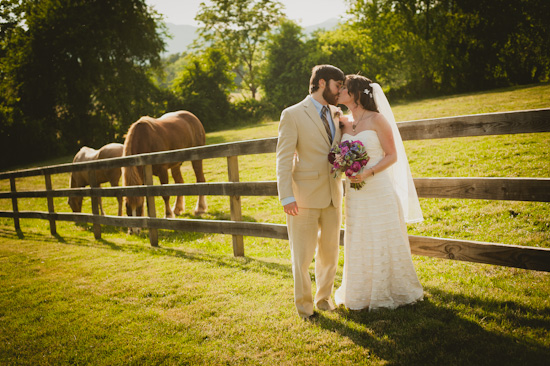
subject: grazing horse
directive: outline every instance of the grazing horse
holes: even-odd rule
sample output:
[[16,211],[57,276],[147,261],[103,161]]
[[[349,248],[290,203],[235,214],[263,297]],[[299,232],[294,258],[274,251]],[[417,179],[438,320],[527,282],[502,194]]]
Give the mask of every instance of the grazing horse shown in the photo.
[[[142,117],[130,126],[124,145],[124,156],[194,147],[205,145],[205,131],[203,125],[195,115],[187,111],[178,111],[165,114],[157,119],[147,116]],[[183,183],[183,178],[180,169],[182,162],[176,162],[168,164],[152,165],[153,175],[158,176],[161,184],[167,184],[169,180],[168,169],[170,169],[175,183]],[[143,169],[135,166],[123,167],[123,186],[144,185]],[[143,216],[144,197],[127,196],[126,201],[127,216]],[[163,196],[165,204],[165,217],[172,218],[183,213],[185,205],[182,195],[177,197],[173,209],[170,208],[169,196]],[[191,161],[197,182],[205,182],[202,160]],[[199,196],[196,207],[192,214],[199,215],[206,212],[207,207],[205,197]],[[139,231],[130,228],[129,232]]]
[[[102,147],[98,150],[85,146],[80,149],[73,159],[73,163],[80,162],[87,162],[102,159],[121,157],[123,154],[123,145],[118,143],[111,143]],[[121,168],[114,168],[110,169],[96,170],[96,178],[97,184],[108,182],[113,186],[118,186],[121,175]],[[88,171],[71,172],[70,183],[70,188],[78,188],[90,185],[89,175]],[[81,212],[83,197],[69,197],[68,203],[73,212]],[[122,198],[118,196],[118,215],[122,217]],[[101,197],[99,197],[99,203],[102,216],[105,214],[101,202]]]

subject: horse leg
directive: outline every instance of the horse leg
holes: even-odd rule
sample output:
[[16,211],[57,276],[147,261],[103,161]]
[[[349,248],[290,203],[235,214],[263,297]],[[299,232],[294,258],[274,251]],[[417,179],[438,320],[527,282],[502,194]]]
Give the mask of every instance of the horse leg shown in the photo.
[[[177,215],[182,215],[185,210],[185,202],[183,198],[183,196],[177,196],[176,199],[173,209],[174,214]],[[182,176],[181,171],[180,169],[181,165],[178,165],[178,166],[171,168],[172,176],[176,184],[177,183],[184,183],[184,180]]]
[[[206,182],[203,170],[203,164],[202,160],[196,160],[191,162],[195,173],[197,183],[202,182],[200,183]],[[201,195],[198,198],[196,207],[192,214],[196,215],[200,215],[206,212],[207,206],[205,196]]]
[[118,216],[123,216],[123,197],[117,197],[118,203]]
[[101,215],[104,216],[105,216],[104,210],[102,204],[102,198],[100,197],[98,197],[98,201]]
[[[117,197],[118,205],[118,216],[122,216],[123,214],[123,197]],[[111,187],[118,187],[118,178],[116,181],[110,181]]]
[[[175,217],[174,213],[170,207],[169,200],[170,200],[170,196],[164,196],[161,198],[163,198],[165,205],[165,218],[175,218]],[[168,175],[168,171],[167,169],[163,169],[161,168],[159,172],[159,179],[161,184],[167,184],[169,181]]]

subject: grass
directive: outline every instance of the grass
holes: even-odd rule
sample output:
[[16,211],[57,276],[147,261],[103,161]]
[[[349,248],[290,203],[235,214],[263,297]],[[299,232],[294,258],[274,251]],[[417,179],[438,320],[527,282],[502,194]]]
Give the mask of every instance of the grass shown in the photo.
[[[104,227],[101,241],[94,240],[90,225],[57,222],[58,236],[50,236],[47,220],[21,220],[22,232],[14,232],[12,220],[0,219],[0,365],[228,365],[350,365],[544,365],[550,356],[550,278],[548,273],[487,265],[414,256],[415,267],[426,292],[424,302],[390,311],[360,312],[341,309],[331,313],[322,313],[317,323],[302,323],[295,313],[290,255],[287,241],[245,237],[245,258],[233,258],[231,236],[159,231],[159,248],[150,248],[146,234],[128,237],[124,228]],[[495,176],[548,178],[550,133],[416,141],[405,142],[414,176]],[[550,248],[550,203],[439,199],[421,199],[425,222],[409,226],[410,234],[485,241]],[[394,111],[399,121],[456,115],[549,107],[550,85],[542,85],[426,100],[395,106]],[[243,215],[247,221],[285,223],[277,198],[243,197]],[[241,181],[275,180],[275,155],[267,154],[256,157],[239,157]],[[266,122],[254,126],[207,134],[208,144],[277,136],[277,122]],[[224,197],[208,197],[209,210],[205,219],[229,219],[229,199]],[[224,158],[204,162],[208,181],[227,181],[227,170]],[[43,178],[17,179],[18,189],[44,189]],[[19,209],[47,211],[46,200],[20,200]],[[68,187],[68,175],[52,176],[54,189]],[[107,214],[116,214],[116,199],[104,199]],[[56,211],[70,211],[64,199],[55,199]],[[189,163],[182,168],[187,182],[195,181]],[[0,200],[0,210],[11,210],[10,200]],[[196,198],[187,196],[187,218]],[[343,251],[335,285],[340,286]],[[9,182],[0,181],[0,191],[9,190]],[[156,212],[163,212],[159,197]],[[87,198],[83,210],[91,212]]]

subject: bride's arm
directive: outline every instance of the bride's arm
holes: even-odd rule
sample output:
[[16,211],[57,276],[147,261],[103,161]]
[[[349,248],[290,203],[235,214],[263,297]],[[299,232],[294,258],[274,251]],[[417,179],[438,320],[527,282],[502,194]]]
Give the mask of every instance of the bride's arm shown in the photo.
[[378,114],[373,121],[374,126],[381,144],[381,146],[385,154],[384,158],[381,159],[379,163],[372,167],[365,170],[360,174],[358,174],[359,181],[362,181],[386,169],[392,165],[397,161],[397,154],[391,126],[382,114]]

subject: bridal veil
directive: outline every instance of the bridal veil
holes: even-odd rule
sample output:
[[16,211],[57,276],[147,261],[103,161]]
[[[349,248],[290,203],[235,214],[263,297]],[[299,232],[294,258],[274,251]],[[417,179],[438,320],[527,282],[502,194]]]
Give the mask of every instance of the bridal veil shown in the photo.
[[407,157],[402,139],[391,108],[387,99],[382,89],[378,83],[371,83],[374,100],[379,111],[387,120],[390,124],[392,129],[397,155],[397,162],[389,168],[391,178],[403,209],[406,223],[412,223],[421,222],[423,217]]

